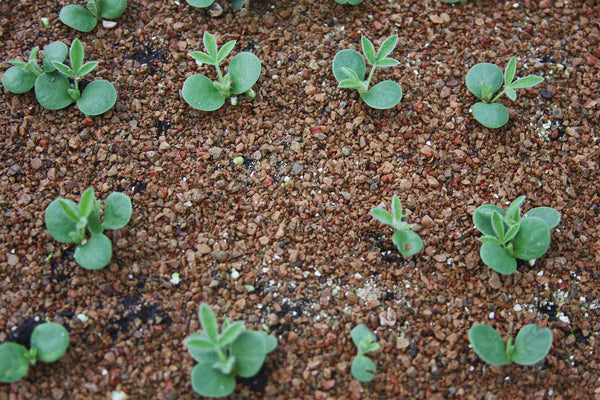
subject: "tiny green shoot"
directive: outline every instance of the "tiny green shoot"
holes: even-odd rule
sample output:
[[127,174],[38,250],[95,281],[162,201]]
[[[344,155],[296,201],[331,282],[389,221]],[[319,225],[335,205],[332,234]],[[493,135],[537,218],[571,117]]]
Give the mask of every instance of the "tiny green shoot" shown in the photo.
[[369,382],[373,380],[375,376],[376,366],[371,359],[364,355],[367,353],[378,350],[380,346],[377,342],[376,336],[369,330],[365,324],[361,324],[352,329],[351,334],[352,339],[357,349],[357,354],[354,358],[351,365],[351,372],[354,378],[362,382]]
[[[215,0],[186,0],[188,4],[189,4],[194,7],[199,8],[206,8],[210,6],[214,3]],[[249,4],[249,0],[232,0],[232,9],[234,12],[240,9],[246,5]]]
[[336,3],[344,5],[346,4],[351,5],[356,5],[360,4],[363,0],[335,0]]
[[86,0],[86,7],[71,4],[62,8],[59,15],[60,20],[66,25],[81,32],[89,32],[95,28],[98,22],[102,19],[112,20],[121,16],[124,12],[127,5],[127,0]]
[[397,231],[393,234],[392,241],[397,247],[399,252],[404,256],[409,256],[418,253],[423,247],[423,242],[420,236],[416,233],[410,230],[410,226],[407,222],[403,221],[404,216],[402,212],[402,206],[399,198],[394,194],[391,205],[391,213],[381,208],[372,208],[370,212],[378,221],[392,226]]
[[239,165],[243,163],[244,162],[244,158],[240,156],[233,158],[233,164],[235,165]]

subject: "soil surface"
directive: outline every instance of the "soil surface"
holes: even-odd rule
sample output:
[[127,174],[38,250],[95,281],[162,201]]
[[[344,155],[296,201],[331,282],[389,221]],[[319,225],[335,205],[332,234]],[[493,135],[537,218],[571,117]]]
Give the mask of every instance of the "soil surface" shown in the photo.
[[[32,326],[46,319],[66,325],[72,344],[58,363],[35,365],[21,382],[0,385],[0,399],[108,399],[112,391],[123,391],[135,399],[196,399],[188,376],[194,364],[182,341],[200,330],[197,313],[200,302],[207,302],[219,316],[244,320],[251,329],[267,329],[280,340],[258,377],[240,381],[231,399],[351,398],[600,399],[599,231],[600,3],[595,0],[473,0],[455,6],[432,0],[366,0],[354,8],[327,1],[273,2],[254,0],[248,9],[233,13],[230,4],[222,1],[223,13],[217,18],[180,0],[131,1],[116,27],[81,34],[59,23],[58,12],[68,1],[41,2],[9,0],[0,2],[0,75],[10,66],[5,60],[26,57],[31,49],[58,40],[68,43],[79,36],[88,59],[101,62],[90,77],[114,82],[119,94],[115,108],[100,117],[87,118],[74,106],[55,112],[39,107],[32,92],[22,95],[0,91],[0,342],[14,340],[27,344]],[[479,204],[490,203],[503,206],[526,193],[525,209],[551,205],[563,214],[547,253],[533,265],[522,263],[514,275],[500,277],[482,263],[472,213]],[[128,227],[107,233],[115,246],[111,264],[101,271],[86,271],[73,260],[74,247],[53,240],[43,224],[45,207],[58,196],[75,200],[90,185],[102,201],[114,190],[130,195],[135,209]],[[215,78],[214,69],[197,65],[187,53],[201,49],[204,31],[214,33],[220,43],[236,38],[234,53],[251,50],[263,62],[255,101],[241,95],[238,103],[207,114],[188,107],[180,93],[185,78],[199,72]],[[363,33],[379,46],[387,36],[398,33],[397,67],[377,70],[373,83],[391,78],[402,86],[405,96],[395,108],[384,111],[367,108],[355,91],[338,89],[330,67],[335,53],[343,48],[359,49]],[[480,61],[504,66],[513,55],[517,57],[517,77],[535,73],[547,79],[540,86],[520,91],[515,102],[502,98],[512,117],[502,129],[488,130],[477,123],[468,110],[475,101],[463,82],[469,68]],[[488,367],[470,348],[466,332],[479,321],[490,324],[508,338],[529,322],[550,327],[554,338],[550,354],[535,366]],[[389,205],[394,193],[401,198],[408,220],[425,241],[423,252],[404,260],[392,243],[392,230],[369,216],[371,207]],[[363,384],[353,379],[349,367],[356,352],[349,331],[364,321],[376,335],[382,348],[370,356],[378,366],[375,381]],[[172,273],[181,273],[181,283],[170,283]],[[232,160],[240,155],[245,161],[237,166]]]

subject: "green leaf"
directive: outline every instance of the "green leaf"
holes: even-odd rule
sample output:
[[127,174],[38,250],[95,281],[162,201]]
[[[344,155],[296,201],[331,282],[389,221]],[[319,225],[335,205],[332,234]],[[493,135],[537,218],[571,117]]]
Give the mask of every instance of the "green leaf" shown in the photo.
[[1,344],[0,345],[0,382],[5,383],[11,383],[19,381],[27,374],[29,367],[29,362],[27,356],[28,350],[22,345],[12,342],[6,342]]
[[209,7],[209,6],[213,4],[215,0],[186,0],[188,4],[189,4],[194,7],[203,8]]
[[353,328],[350,333],[353,341],[358,350],[358,354],[362,354],[366,353],[364,346],[373,343],[375,343],[377,339],[375,335],[371,332],[365,324],[361,324]]
[[34,88],[37,101],[39,102],[42,107],[51,110],[56,110],[64,108],[73,103],[72,99],[68,94],[68,90],[70,87],[70,81],[64,76],[56,71],[51,73],[43,73],[36,79]]
[[94,70],[97,66],[99,62],[94,61],[92,62],[88,62],[81,66],[78,72],[78,77],[82,77],[88,74]]
[[84,217],[88,217],[95,208],[96,204],[96,200],[95,196],[94,189],[90,187],[90,188],[86,189],[82,195],[79,204],[79,215]]
[[500,207],[490,204],[485,204],[478,207],[475,211],[473,215],[473,221],[476,227],[482,234],[490,236],[495,236],[495,232],[492,226],[491,217],[494,212],[498,212],[504,218],[505,212]]
[[55,70],[61,73],[65,76],[71,78],[77,77],[76,76],[76,74],[74,70],[70,67],[63,63],[55,61],[52,61],[52,65],[53,65]]
[[490,103],[478,102],[473,105],[471,110],[474,117],[477,121],[488,128],[493,129],[498,128],[506,124],[509,119],[508,111],[505,106],[499,103]]
[[339,81],[338,88],[354,89],[359,90],[364,87],[361,83],[354,79],[347,79],[340,82]]
[[130,220],[132,212],[132,204],[130,198],[125,194],[118,192],[113,192],[108,197],[105,204],[103,224],[102,224],[105,229],[111,229],[111,230],[123,228]]
[[199,310],[199,318],[203,329],[212,342],[216,344],[218,341],[218,336],[219,336],[217,320],[214,313],[211,309],[206,303],[202,303]]
[[34,87],[37,76],[33,72],[29,72],[25,70],[20,66],[13,66],[7,70],[2,78],[2,85],[10,92],[18,94],[27,92]]
[[517,265],[515,258],[511,257],[501,245],[490,242],[484,242],[480,250],[480,255],[483,262],[489,267],[498,273],[506,275],[514,273],[516,271]]
[[359,52],[349,49],[344,49],[337,53],[334,58],[332,66],[333,72],[336,80],[339,82],[347,78],[346,74],[343,70],[343,68],[347,68],[355,72],[360,80],[364,80],[366,72],[366,66],[364,58]]
[[214,61],[208,54],[198,51],[194,51],[189,53],[190,56],[196,60],[202,63],[209,65],[216,65],[218,64],[215,59]]
[[375,376],[376,369],[376,365],[367,357],[363,355],[357,355],[353,360],[351,366],[351,373],[354,378],[362,382],[369,382],[373,380]]
[[392,67],[396,66],[400,64],[399,61],[396,60],[392,58],[385,58],[376,62],[375,66],[381,68]]
[[505,87],[504,92],[508,98],[515,102],[516,99],[516,92],[513,88],[509,87]]
[[71,203],[72,207],[78,208],[77,205],[72,201],[64,199],[56,199],[46,208],[45,215],[45,224],[52,237],[56,240],[63,243],[72,243],[73,241],[70,235],[70,232],[76,231],[76,221],[68,217],[60,203],[61,201]]
[[201,334],[191,334],[185,342],[189,352],[192,356],[197,362],[206,363],[212,365],[220,360],[220,358],[215,349],[215,344],[211,342],[210,338],[204,332]]
[[382,60],[383,60],[390,54],[392,53],[396,46],[398,39],[398,35],[393,35],[386,39],[379,49],[377,53],[376,59],[378,66],[383,66],[379,64]]
[[258,332],[250,330],[244,330],[231,345],[231,353],[236,359],[236,373],[240,376],[248,378],[256,375],[263,365],[267,352],[266,344],[262,335]]
[[486,362],[491,365],[497,366],[507,364],[509,361],[506,355],[506,348],[503,340],[500,334],[493,328],[485,324],[480,323],[475,325],[469,330],[468,335],[470,343],[477,355]]
[[98,234],[103,232],[104,228],[98,219],[98,215],[96,211],[95,210],[87,217],[88,227],[89,231],[93,234]]
[[267,334],[266,332],[260,331],[261,336],[262,336],[265,343],[265,347],[266,353],[269,353],[276,349],[278,343],[277,339],[273,336]]
[[208,32],[205,32],[203,36],[203,43],[205,48],[210,56],[213,60],[217,60],[218,54],[217,48],[218,48],[216,40],[213,35]]
[[[484,100],[484,95],[482,89],[482,83],[491,88],[491,94],[495,93],[502,87],[503,81],[503,73],[501,69],[494,64],[486,63],[478,63],[469,70],[466,77],[466,83],[467,87],[475,96],[481,100]],[[488,98],[487,100],[492,100]]]
[[379,83],[375,85],[369,90],[362,95],[362,98],[366,104],[375,109],[388,109],[397,105],[402,98],[402,89],[398,83],[388,80]]
[[58,199],[58,203],[67,217],[76,222],[80,220],[81,219],[81,215],[79,209],[75,204],[75,203],[69,201],[65,199]]
[[68,347],[70,341],[68,332],[61,324],[50,322],[45,322],[35,327],[31,336],[31,348],[36,350],[36,358],[40,361],[49,363],[57,360],[64,355]]
[[370,212],[373,216],[375,218],[380,222],[385,223],[383,224],[393,225],[393,218],[391,214],[385,210],[380,208],[371,208]]
[[212,81],[204,75],[197,74],[189,77],[184,83],[182,91],[182,95],[185,101],[193,108],[203,111],[213,111],[219,109],[225,103],[225,98],[214,86]]
[[222,373],[225,375],[230,375],[232,372],[235,365],[236,360],[234,356],[230,356],[224,361],[220,360],[213,364],[213,368],[217,369]]
[[219,51],[217,57],[216,62],[217,60],[217,64],[219,64],[230,54],[234,47],[236,43],[236,40],[231,40],[224,44]]
[[376,62],[376,57],[374,48],[373,44],[365,35],[361,36],[361,43],[363,52],[368,63],[369,62],[373,66]]
[[[359,88],[362,88],[362,84],[360,79],[357,73],[353,70],[349,68],[343,67],[342,66],[342,71],[345,73],[349,80],[353,82],[353,85]],[[340,81],[340,85],[337,86],[341,88],[341,83]],[[342,81],[342,82],[346,82],[344,81]]]
[[115,105],[117,97],[117,93],[115,88],[112,83],[104,80],[97,80],[88,84],[83,91],[80,98],[76,101],[78,109],[87,116],[93,116],[102,114],[111,109]]
[[229,345],[236,340],[239,335],[241,334],[244,329],[244,321],[236,321],[224,328],[218,340],[218,347],[224,347]]
[[69,57],[72,70],[77,74],[78,74],[81,67],[83,63],[84,57],[84,50],[82,44],[77,37],[72,43],[69,52]]
[[499,245],[503,245],[504,243],[504,241],[499,240],[497,237],[493,236],[487,236],[487,235],[479,238],[479,240],[483,243],[494,243]]
[[232,6],[232,11],[237,11],[242,8],[245,4],[245,0],[232,0],[231,4]]
[[44,70],[47,74],[56,70],[56,69],[53,63],[55,61],[60,63],[64,62],[67,56],[68,52],[68,48],[63,42],[59,41],[54,41],[45,47],[44,50],[42,59],[43,61]]
[[526,197],[523,195],[513,201],[509,206],[504,217],[508,220],[510,220],[516,222],[520,221],[520,209]]
[[423,248],[423,244],[422,240],[420,236],[414,232],[410,230],[404,230],[400,231],[396,231],[392,237],[392,240],[398,249],[399,252],[404,256],[408,256],[413,255],[419,252]]
[[552,345],[553,337],[551,330],[548,328],[541,328],[535,324],[529,324],[522,328],[517,335],[514,345],[512,356],[512,361],[521,365],[532,365],[537,363],[543,359],[548,353]]
[[539,218],[545,221],[549,228],[551,229],[557,226],[561,219],[561,215],[558,211],[553,208],[549,207],[538,207],[532,209],[525,214],[526,217],[534,217]]
[[504,227],[504,223],[501,216],[498,212],[494,212],[493,211],[491,220],[495,235],[502,241],[506,241],[504,239],[504,234],[505,232]]
[[201,396],[212,397],[224,397],[229,395],[235,390],[235,375],[225,375],[218,370],[213,368],[212,365],[204,363],[198,363],[193,369],[191,373],[191,381],[193,390]]
[[66,25],[81,32],[89,32],[95,28],[98,22],[95,16],[87,9],[78,5],[67,5],[61,9],[59,16],[60,20]]
[[509,61],[505,69],[504,78],[504,82],[506,86],[509,86],[512,82],[514,78],[516,70],[516,58],[513,56]]
[[231,89],[233,94],[241,94],[251,89],[258,80],[261,72],[261,64],[259,58],[253,54],[248,52],[244,52],[236,55],[230,62],[228,72],[233,83]]
[[504,240],[505,243],[510,241],[515,237],[518,232],[520,228],[520,224],[515,224],[509,228],[505,235]]
[[544,81],[544,78],[539,76],[533,75],[531,75],[526,77],[518,79],[512,83],[511,83],[510,87],[514,89],[528,88],[536,85]]
[[124,12],[127,5],[127,0],[99,0],[98,4],[101,18],[108,19],[114,19],[120,17]]
[[402,212],[402,205],[400,200],[398,196],[394,195],[392,200],[391,207],[391,213],[393,217],[394,222],[402,222],[403,215]]
[[90,270],[96,270],[104,268],[109,263],[112,256],[112,246],[110,240],[105,235],[100,233],[101,234],[95,234],[90,237],[84,245],[78,245],[74,253],[74,256],[77,263],[84,268]]
[[514,245],[514,253],[515,257],[524,260],[529,260],[536,259],[545,254],[549,247],[550,241],[550,229],[543,219],[535,217],[529,217],[521,219],[520,228],[513,241]]

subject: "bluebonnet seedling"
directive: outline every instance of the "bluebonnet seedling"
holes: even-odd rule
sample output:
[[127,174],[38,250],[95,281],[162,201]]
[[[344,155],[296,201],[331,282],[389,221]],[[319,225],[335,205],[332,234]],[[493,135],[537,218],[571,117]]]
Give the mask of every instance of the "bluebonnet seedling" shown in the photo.
[[549,207],[538,207],[530,210],[524,216],[520,215],[520,209],[526,197],[520,195],[508,208],[506,212],[501,208],[491,204],[484,204],[476,209],[473,216],[473,221],[476,227],[484,235],[479,239],[483,243],[480,251],[480,255],[485,264],[497,272],[504,274],[511,274],[516,270],[517,264],[516,259],[529,260],[534,260],[545,254],[549,247],[550,241],[550,230],[560,223],[561,216],[559,212]]
[[89,32],[95,28],[98,22],[102,19],[112,20],[120,17],[123,13],[127,5],[127,0],[86,0],[86,7],[72,4],[62,8],[59,15],[60,20],[66,25],[81,32]]
[[[397,83],[389,80],[378,83],[369,89],[370,84],[376,69],[396,66],[400,63],[396,60],[388,57],[394,50],[397,44],[398,36],[394,35],[385,40],[379,49],[376,53],[372,42],[363,35],[361,39],[362,49],[365,57],[358,52],[351,49],[345,49],[338,52],[334,58],[333,65],[333,72],[340,88],[345,88],[356,89],[363,100],[368,105],[373,108],[380,109],[388,109],[397,105],[402,98],[402,89]],[[365,81],[366,69],[365,58],[372,67],[367,79]]]
[[361,324],[352,329],[351,334],[352,339],[357,349],[357,354],[354,358],[351,365],[351,372],[354,378],[362,382],[369,382],[373,380],[375,376],[376,366],[371,359],[364,355],[367,353],[378,350],[380,346],[376,341],[376,336],[363,324]]
[[120,229],[128,223],[131,217],[132,209],[131,200],[124,194],[116,192],[109,195],[105,204],[103,221],[99,222],[100,210],[100,202],[96,200],[93,188],[89,188],[84,191],[78,205],[70,200],[59,198],[50,203],[45,212],[45,224],[52,237],[61,243],[78,243],[74,255],[76,262],[85,269],[95,270],[103,268],[109,263],[112,256],[112,245],[109,238],[102,233],[106,229]]
[[[214,2],[216,0],[186,0],[188,4],[189,4],[194,7],[199,8],[205,8],[211,6]],[[232,11],[236,11],[240,9],[245,5],[249,4],[249,0],[232,0]]]
[[200,334],[193,334],[184,341],[191,355],[199,363],[192,369],[191,376],[192,388],[200,395],[210,397],[222,397],[230,395],[235,388],[235,379],[236,375],[247,378],[256,375],[262,367],[267,354],[277,348],[277,339],[263,331],[244,330],[244,321],[237,321],[230,323],[227,319],[223,323],[223,327],[220,333],[217,320],[213,312],[208,305],[203,303],[200,307],[199,312],[200,323],[204,331]]
[[468,335],[471,345],[478,356],[490,365],[498,366],[507,364],[513,362],[522,365],[532,365],[537,363],[543,359],[548,353],[552,345],[553,337],[550,328],[541,328],[535,324],[528,324],[519,331],[513,345],[511,337],[505,345],[505,344],[500,334],[494,329],[486,324],[481,323],[473,326],[469,331]]
[[27,373],[30,365],[35,365],[37,361],[49,363],[57,360],[65,353],[69,343],[69,336],[67,330],[61,325],[57,323],[45,322],[35,327],[31,335],[29,351],[25,346],[12,342],[6,342],[0,345],[0,382],[5,383],[11,383],[16,382],[23,378]]
[[379,208],[372,208],[370,212],[378,221],[392,226],[397,231],[393,234],[392,241],[397,247],[399,252],[404,256],[414,255],[422,249],[423,243],[419,235],[410,230],[410,225],[406,222],[401,220],[405,217],[402,212],[402,206],[398,197],[394,194],[392,201],[390,213],[383,209]]
[[207,53],[197,51],[191,52],[190,56],[198,62],[214,66],[218,77],[218,81],[212,81],[206,76],[199,74],[193,75],[186,79],[183,86],[182,93],[184,100],[193,108],[204,111],[213,111],[219,109],[225,102],[233,96],[245,93],[252,98],[257,97],[252,88],[259,78],[261,70],[260,60],[253,53],[243,52],[238,54],[231,60],[226,76],[221,72],[220,65],[231,52],[237,41],[234,40],[227,42],[219,50],[215,37],[206,31],[203,36],[203,43]]
[[[472,67],[467,74],[466,79],[466,83],[467,87],[471,93],[481,100],[473,105],[471,111],[476,120],[488,128],[498,128],[506,124],[509,119],[508,111],[504,105],[495,102],[504,94],[512,100],[516,100],[516,89],[528,88],[537,85],[545,79],[536,75],[532,75],[514,80],[516,71],[516,60],[513,56],[509,61],[504,72],[496,65],[489,63],[479,63]],[[502,86],[504,82],[504,89],[498,92]]]

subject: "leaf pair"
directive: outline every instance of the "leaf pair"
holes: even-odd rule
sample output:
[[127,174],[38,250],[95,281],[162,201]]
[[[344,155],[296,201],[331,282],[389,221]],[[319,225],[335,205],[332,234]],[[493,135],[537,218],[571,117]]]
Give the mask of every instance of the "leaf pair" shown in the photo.
[[532,365],[542,360],[548,353],[552,345],[553,337],[550,328],[541,328],[534,324],[527,325],[520,330],[513,345],[510,337],[506,346],[501,336],[496,330],[485,324],[480,323],[473,326],[469,331],[468,335],[470,343],[477,355],[490,365],[498,366],[514,362],[521,365]]
[[5,383],[17,382],[27,374],[30,365],[34,365],[38,361],[49,363],[57,360],[65,353],[69,343],[69,336],[67,330],[61,325],[57,323],[45,322],[35,327],[32,332],[30,342],[31,346],[30,350],[19,344],[12,342],[7,342],[0,345],[0,382]]
[[[474,104],[471,111],[476,120],[488,128],[498,128],[506,124],[509,118],[508,111],[504,105],[495,102],[502,94],[506,94],[512,101],[516,100],[516,89],[528,88],[536,85],[542,82],[544,78],[534,75],[530,75],[526,77],[514,80],[516,71],[516,60],[513,56],[509,61],[504,72],[496,65],[488,63],[479,63],[472,67],[467,74],[466,79],[466,83],[467,87],[476,97],[483,101]],[[499,90],[504,85],[504,90],[494,96]]]
[[365,324],[361,324],[352,329],[351,334],[352,339],[357,349],[357,355],[355,356],[351,365],[351,372],[354,378],[362,382],[369,382],[373,380],[375,376],[376,366],[371,359],[364,355],[367,353],[378,350],[380,346],[376,341],[376,336],[369,330]]
[[[365,103],[373,108],[380,109],[386,109],[391,108],[398,104],[402,97],[402,89],[398,84],[390,80],[381,82],[369,89],[370,83],[376,69],[397,66],[400,62],[387,56],[394,50],[399,36],[395,35],[386,39],[378,51],[376,53],[372,42],[364,36],[361,37],[361,43],[364,56],[355,50],[345,49],[338,52],[334,58],[333,65],[333,72],[340,88],[345,88],[356,89]],[[366,69],[366,64],[365,59],[373,66],[367,79],[365,81]]]
[[[189,4],[194,7],[201,8],[205,8],[211,6],[214,2],[216,0],[186,0],[188,4]],[[244,0],[232,0],[232,9],[234,12],[240,9],[244,6],[245,2]]]
[[489,204],[479,206],[474,212],[473,221],[478,230],[484,234],[479,240],[483,243],[480,251],[480,255],[485,264],[497,272],[504,274],[511,274],[516,270],[517,264],[516,259],[531,260],[539,258],[548,250],[550,242],[550,229],[554,228],[560,221],[561,217],[559,212],[549,207],[538,207],[531,210],[521,217],[520,208],[526,197],[521,195],[509,207],[506,212],[499,207]]
[[393,243],[397,246],[399,252],[404,256],[409,256],[418,253],[423,247],[423,243],[421,237],[416,233],[410,230],[410,226],[407,222],[401,221],[404,217],[400,200],[395,194],[392,200],[391,213],[390,213],[383,209],[379,208],[372,208],[370,212],[378,221],[392,226],[396,231],[392,238]]
[[[112,256],[112,245],[107,236],[102,233],[106,229],[120,229],[128,223],[131,217],[132,209],[131,200],[124,194],[115,192],[108,196],[105,206],[103,222],[99,222],[100,202],[96,200],[93,188],[89,188],[82,194],[79,205],[70,200],[59,198],[55,200],[46,208],[45,217],[45,224],[52,237],[61,243],[78,243],[74,256],[78,264],[87,269],[94,270],[104,268],[109,262]],[[86,228],[90,235],[88,236],[86,232]]]
[[127,0],[87,0],[86,7],[78,5],[68,5],[62,8],[59,15],[60,20],[66,25],[81,32],[89,32],[95,28],[100,19],[106,19],[110,20],[120,17],[123,13],[127,5]]

